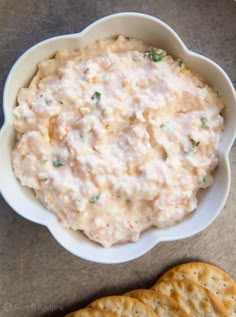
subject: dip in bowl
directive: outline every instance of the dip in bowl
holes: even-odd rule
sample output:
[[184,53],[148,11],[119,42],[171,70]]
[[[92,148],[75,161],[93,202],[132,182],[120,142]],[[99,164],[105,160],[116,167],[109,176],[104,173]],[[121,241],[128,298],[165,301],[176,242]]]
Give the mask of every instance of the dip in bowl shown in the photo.
[[[6,119],[1,136],[1,147],[6,155],[1,158],[1,193],[13,209],[23,216],[32,221],[46,225],[58,242],[71,252],[81,257],[92,261],[106,263],[118,263],[134,259],[143,254],[159,242],[165,240],[175,240],[187,237],[199,232],[209,225],[216,217],[222,209],[228,194],[230,179],[228,156],[235,134],[235,126],[233,120],[235,113],[235,97],[233,88],[227,76],[220,67],[206,58],[191,52],[186,48],[175,32],[158,19],[146,15],[134,13],[124,13],[110,16],[97,21],[78,34],[53,38],[40,43],[29,50],[17,61],[9,75],[4,92],[4,108]],[[221,93],[227,110],[223,112],[225,129],[218,148],[219,165],[214,174],[214,181],[212,186],[198,194],[198,205],[196,210],[178,224],[172,224],[177,220],[182,219],[182,215],[170,223],[171,227],[149,229],[143,233],[138,241],[134,243],[124,241],[137,240],[139,233],[154,223],[150,222],[146,224],[143,217],[136,222],[127,221],[124,225],[124,215],[118,225],[118,229],[127,225],[127,229],[132,233],[139,220],[143,226],[130,238],[127,232],[114,237],[114,227],[111,236],[102,236],[102,241],[90,228],[94,222],[101,223],[99,216],[88,220],[85,229],[74,227],[72,222],[68,227],[85,231],[90,238],[108,247],[117,242],[126,242],[106,249],[84,237],[81,232],[73,231],[62,226],[63,215],[61,211],[59,220],[37,201],[33,192],[19,183],[14,175],[11,163],[11,153],[15,145],[15,136],[13,122],[13,110],[16,105],[16,97],[20,88],[27,87],[37,69],[37,63],[51,57],[58,51],[70,49],[84,48],[98,40],[116,37],[121,34],[120,41],[133,42],[132,38],[139,38],[150,48],[143,52],[145,62],[150,64],[158,61],[155,55],[153,61],[152,48],[157,46],[178,60],[186,64],[187,68],[203,77],[207,84],[218,89]],[[112,208],[111,197],[96,188],[92,188],[90,192],[86,192],[87,205],[91,207],[91,212],[96,212],[103,199],[108,209]],[[128,188],[123,180],[125,186],[118,186],[116,194],[117,199],[130,200]],[[35,188],[22,179],[19,156],[14,155],[13,164],[18,177],[24,185]],[[52,167],[63,170],[63,160],[55,154],[51,161]],[[101,92],[96,90],[91,95],[92,105],[97,105],[104,96]],[[207,132],[208,128],[208,122],[205,116],[200,114],[198,125]],[[199,140],[195,140],[190,134],[188,140],[192,150],[199,146]],[[199,188],[207,187],[207,182],[204,175],[199,175]],[[152,199],[149,189],[140,191],[138,195],[144,194],[143,200],[149,195]],[[42,181],[47,183],[52,177],[41,173]],[[46,204],[40,192],[37,197],[50,209],[50,204]],[[71,146],[77,148],[81,145],[72,140]],[[196,202],[192,199],[189,210],[193,210]],[[139,56],[134,56],[132,63],[139,63]],[[130,141],[121,139],[120,148]],[[51,100],[43,98],[49,108]],[[27,124],[23,124],[17,128],[24,130]],[[212,168],[217,164],[213,157]],[[89,76],[89,71],[84,71],[85,76]],[[111,219],[106,224],[112,227]],[[147,144],[144,138],[140,144]],[[129,173],[134,173],[132,165],[131,167]],[[188,152],[188,148],[183,148],[183,152]],[[222,124],[219,118],[219,131]],[[91,137],[86,134],[80,138]],[[10,193],[14,190],[14,199]],[[33,138],[31,147],[35,146]],[[160,122],[161,130],[164,123]],[[145,86],[145,80],[140,84]],[[141,133],[135,129],[134,133]],[[148,210],[145,205],[143,211]],[[148,169],[144,171],[147,176]],[[144,149],[146,154],[149,149]],[[131,120],[134,119],[130,113]],[[86,111],[87,107],[82,107]],[[63,129],[63,124],[59,127]],[[91,132],[97,134],[95,130]],[[47,194],[50,189],[46,189]],[[45,200],[50,201],[50,197]],[[162,216],[161,221],[165,221]],[[165,156],[169,154],[164,152]]]

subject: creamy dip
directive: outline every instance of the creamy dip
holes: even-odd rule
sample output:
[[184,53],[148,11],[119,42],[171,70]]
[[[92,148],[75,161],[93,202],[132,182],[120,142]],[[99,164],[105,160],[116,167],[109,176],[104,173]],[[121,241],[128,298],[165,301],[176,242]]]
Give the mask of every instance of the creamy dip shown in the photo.
[[76,51],[60,51],[52,58],[39,63],[37,73],[28,88],[22,88],[18,95],[18,105],[14,111],[14,125],[17,132],[17,144],[11,155],[15,174],[22,184],[33,189],[37,197],[47,209],[55,213],[63,225],[74,230],[81,230],[91,239],[107,247],[119,242],[135,241],[139,239],[140,233],[151,226],[162,228],[178,222],[197,207],[197,193],[200,188],[206,188],[212,184],[211,173],[217,165],[217,151],[223,128],[223,119],[220,114],[224,105],[218,93],[185,67],[181,60],[175,60],[164,51],[144,45],[142,41],[121,36],[117,38],[99,41],[89,46]]

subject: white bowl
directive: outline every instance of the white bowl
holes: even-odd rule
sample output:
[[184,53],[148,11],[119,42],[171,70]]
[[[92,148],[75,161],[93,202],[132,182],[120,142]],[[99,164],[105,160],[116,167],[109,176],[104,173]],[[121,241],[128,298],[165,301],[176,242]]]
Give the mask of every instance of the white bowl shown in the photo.
[[[12,208],[20,215],[34,222],[47,226],[53,236],[67,250],[80,257],[91,261],[103,263],[119,263],[132,260],[144,254],[161,241],[177,240],[189,237],[201,231],[211,224],[221,211],[226,201],[229,192],[230,182],[229,152],[234,140],[236,132],[236,101],[234,89],[226,73],[216,64],[207,58],[188,50],[177,34],[167,25],[158,19],[147,15],[136,13],[120,13],[103,18],[92,24],[80,33],[55,37],[44,41],[34,46],[24,53],[16,62],[9,74],[4,88],[3,103],[5,118],[5,122],[0,135],[0,184],[1,194]],[[66,229],[59,223],[55,215],[46,210],[35,198],[33,191],[22,186],[16,179],[13,172],[11,161],[11,151],[15,143],[15,135],[13,127],[13,110],[16,105],[16,97],[20,88],[26,86],[36,72],[38,62],[51,56],[59,49],[73,49],[86,46],[97,40],[115,36],[120,34],[141,39],[146,43],[165,49],[170,55],[181,58],[189,68],[203,76],[212,86],[216,86],[221,93],[228,107],[224,113],[225,128],[219,149],[219,166],[215,173],[213,185],[199,194],[199,204],[196,211],[189,217],[178,224],[166,229],[151,229],[143,233],[139,241],[135,243],[126,243],[106,249],[90,241],[81,233]]]

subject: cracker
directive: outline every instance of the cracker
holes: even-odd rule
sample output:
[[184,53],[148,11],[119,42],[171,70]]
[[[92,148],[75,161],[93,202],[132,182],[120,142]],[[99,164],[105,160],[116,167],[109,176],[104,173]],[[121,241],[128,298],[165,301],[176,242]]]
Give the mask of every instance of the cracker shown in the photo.
[[116,314],[117,317],[129,317],[133,316],[148,317],[157,317],[156,313],[149,307],[136,299],[126,296],[108,296],[96,300],[89,305],[89,307],[98,307],[98,308],[110,311]]
[[116,314],[113,314],[112,312],[101,310],[103,309],[95,308],[85,308],[71,313],[65,316],[66,317],[116,317]]
[[155,284],[152,289],[160,292],[166,295],[171,297],[178,302],[181,307],[192,317],[227,317],[228,314],[224,305],[215,295],[205,288],[196,283],[192,281],[186,280],[172,280],[170,281],[166,281],[160,282]]
[[158,292],[148,289],[137,289],[139,290],[134,290],[129,292],[125,294],[124,295],[132,297],[137,299],[150,307],[156,312],[159,317],[189,317],[189,316],[180,306],[177,302],[170,297]]
[[206,288],[215,294],[224,304],[228,312],[229,316],[236,316],[236,285],[234,281],[227,273],[213,265],[205,263],[199,262],[190,262],[190,263],[179,265],[171,269],[162,275],[158,281],[175,280],[179,280],[186,279],[191,280],[197,283]]

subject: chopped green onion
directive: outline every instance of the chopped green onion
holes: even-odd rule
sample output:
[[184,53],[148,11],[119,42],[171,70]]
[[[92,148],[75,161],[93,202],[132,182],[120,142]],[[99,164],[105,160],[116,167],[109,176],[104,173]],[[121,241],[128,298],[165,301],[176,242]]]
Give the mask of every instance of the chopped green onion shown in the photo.
[[42,180],[47,181],[49,179],[46,177]]
[[94,204],[98,201],[100,197],[100,192],[99,194],[90,198],[89,201],[91,204]]
[[161,61],[167,54],[166,51],[162,50],[158,49],[160,50],[156,50],[153,48],[152,47],[150,51],[146,51],[143,53],[144,59],[147,56],[151,56],[149,57],[153,60],[151,61],[157,62]]
[[54,166],[57,167],[63,166],[63,164],[59,158],[56,158],[56,159],[53,163]]
[[189,138],[188,136],[190,143],[191,141],[191,147],[187,150],[184,149],[183,151],[185,154],[189,154],[195,150],[197,150],[195,149],[199,146],[200,142],[201,141],[196,141],[189,136]]
[[160,128],[163,128],[165,125],[163,122],[160,126]]
[[202,117],[200,118],[201,124],[203,129],[208,129],[209,128],[206,122],[207,121],[206,117]]
[[47,99],[45,99],[45,100],[45,101],[48,107],[49,105],[50,107],[51,101]]
[[166,161],[168,157],[168,155],[165,149],[163,149],[163,153],[162,158],[165,162]]
[[47,159],[43,159],[42,162],[42,163],[46,163],[48,160]]
[[182,68],[184,64],[182,60],[178,59],[177,62],[179,67]]
[[86,74],[89,70],[89,68],[87,67],[84,72]]
[[200,143],[200,141],[196,141],[191,138],[189,138],[192,144],[193,149],[194,148],[197,147]]
[[166,55],[167,54],[164,50],[160,50],[156,51],[153,47],[150,51],[150,56],[152,60],[152,61],[156,62],[160,62]]
[[203,184],[206,182],[206,177],[208,176],[204,176],[200,181],[200,182],[198,183]]
[[180,69],[181,70],[185,69],[185,65],[183,61],[182,61],[179,57],[176,61]]
[[101,97],[101,93],[100,93],[96,91],[91,98],[93,100],[97,103],[96,104],[100,101]]
[[220,91],[216,89],[215,91],[215,95],[218,97],[222,96],[221,95]]

